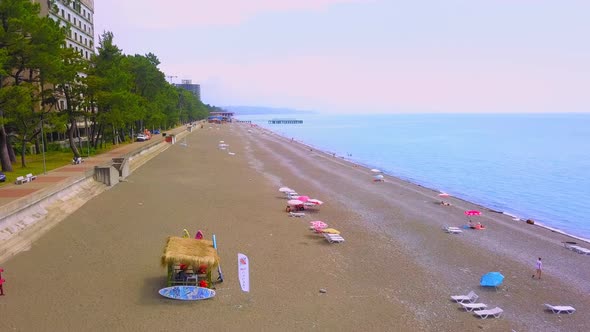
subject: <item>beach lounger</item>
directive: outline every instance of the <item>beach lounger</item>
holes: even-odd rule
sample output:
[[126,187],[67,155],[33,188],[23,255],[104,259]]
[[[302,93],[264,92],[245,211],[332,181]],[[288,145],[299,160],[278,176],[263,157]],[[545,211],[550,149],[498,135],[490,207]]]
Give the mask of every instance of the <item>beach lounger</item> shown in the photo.
[[576,310],[576,309],[570,306],[556,306],[548,304],[544,304],[546,308],[554,313],[560,314],[563,312],[567,313],[568,314],[573,314]]
[[35,180],[38,177],[36,176],[35,176],[31,173],[27,174],[26,177],[28,182]]
[[490,316],[492,316],[496,318],[499,318],[503,312],[502,308],[496,307],[495,308],[487,310],[482,310],[474,311],[474,314],[479,317],[483,319],[485,319],[489,317]]
[[451,226],[443,226],[443,230],[448,233],[453,234],[459,234],[463,232],[460,228]]
[[23,176],[18,176],[15,182],[15,184],[19,185],[27,182],[29,181],[29,180]]
[[479,297],[479,296],[472,291],[471,291],[466,295],[459,295],[451,296],[451,299],[456,302],[463,303],[470,302],[472,303],[476,301]]
[[304,217],[305,215],[305,213],[301,212],[289,212],[289,216],[292,217]]
[[589,249],[575,245],[571,245],[570,248],[572,250],[577,253],[582,254],[589,255],[590,253],[590,249]]
[[460,303],[463,307],[465,310],[470,312],[476,310],[482,310],[488,307],[487,306],[487,305],[483,303]]
[[344,242],[344,238],[338,234],[334,234],[324,233],[324,236],[329,243],[339,243]]

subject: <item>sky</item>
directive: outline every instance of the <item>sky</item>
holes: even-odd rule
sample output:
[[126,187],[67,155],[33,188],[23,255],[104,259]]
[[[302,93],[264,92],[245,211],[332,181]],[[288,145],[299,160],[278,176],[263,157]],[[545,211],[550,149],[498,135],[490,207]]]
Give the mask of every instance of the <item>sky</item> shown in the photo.
[[201,85],[202,101],[218,106],[243,105],[290,108],[339,113],[477,113],[590,112],[590,19],[590,1],[562,0],[292,0],[96,0],[94,18],[96,38],[105,31],[114,32],[115,42],[126,54],[156,53],[161,62],[159,67],[175,84],[184,78]]

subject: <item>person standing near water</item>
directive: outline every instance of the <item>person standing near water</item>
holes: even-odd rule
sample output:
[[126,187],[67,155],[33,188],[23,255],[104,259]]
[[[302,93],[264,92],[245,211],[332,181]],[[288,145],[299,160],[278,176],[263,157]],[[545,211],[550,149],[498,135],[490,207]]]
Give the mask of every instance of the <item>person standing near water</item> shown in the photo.
[[[539,257],[536,263],[536,275],[538,279],[541,279],[542,267],[542,262],[540,257]],[[535,275],[533,275],[532,277],[534,280],[535,276]]]

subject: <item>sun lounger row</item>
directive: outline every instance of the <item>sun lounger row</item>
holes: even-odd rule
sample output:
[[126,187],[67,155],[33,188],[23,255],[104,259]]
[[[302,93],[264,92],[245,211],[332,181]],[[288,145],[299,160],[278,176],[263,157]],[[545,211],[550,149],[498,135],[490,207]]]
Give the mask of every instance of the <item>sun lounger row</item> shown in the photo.
[[33,181],[34,180],[38,177],[30,173],[25,176],[20,176],[16,178],[15,184],[19,185],[22,184]]
[[[459,303],[467,312],[473,312],[477,316],[483,319],[485,319],[491,316],[499,318],[503,312],[502,308],[496,307],[492,309],[487,309],[487,305],[483,303],[478,303],[474,302],[480,297],[473,291],[471,291],[466,295],[455,295],[451,296],[452,300]],[[561,314],[561,313],[572,314],[577,310],[573,306],[544,304],[546,309],[554,313]]]
[[472,312],[477,316],[483,319],[485,319],[491,316],[499,318],[503,312],[502,308],[497,307],[490,309],[486,309],[487,305],[483,303],[477,303],[475,302],[479,297],[475,292],[471,291],[466,295],[457,295],[451,296],[451,299],[456,302],[460,303],[463,308],[467,311]]

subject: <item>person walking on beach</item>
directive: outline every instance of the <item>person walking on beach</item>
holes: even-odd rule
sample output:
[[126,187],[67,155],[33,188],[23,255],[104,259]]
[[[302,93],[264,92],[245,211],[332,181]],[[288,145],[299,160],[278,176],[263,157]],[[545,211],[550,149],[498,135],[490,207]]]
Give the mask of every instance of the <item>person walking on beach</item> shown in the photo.
[[[536,263],[536,275],[538,279],[541,279],[542,267],[542,262],[540,257],[539,257]],[[535,275],[533,275],[532,277],[534,280],[535,276]]]

